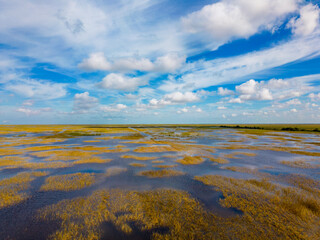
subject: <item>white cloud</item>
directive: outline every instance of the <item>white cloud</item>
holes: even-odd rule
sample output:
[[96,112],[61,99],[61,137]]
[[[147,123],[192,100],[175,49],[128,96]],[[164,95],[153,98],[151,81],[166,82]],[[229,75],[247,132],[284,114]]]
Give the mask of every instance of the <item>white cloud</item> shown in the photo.
[[186,29],[188,31],[192,33],[205,32],[210,34],[214,40],[221,42],[225,42],[233,38],[246,38],[251,36],[261,30],[265,29],[270,30],[280,22],[289,13],[291,13],[297,10],[299,0],[254,0],[256,1],[248,0],[224,0],[205,6],[200,10],[192,13],[182,19],[182,22]]
[[[236,86],[236,93],[239,97],[229,99],[229,103],[242,103],[249,100],[260,100],[258,101],[267,100],[278,100],[289,99],[294,97],[298,97],[304,94],[308,93],[314,89],[311,84],[312,81],[319,78],[320,75],[310,75],[288,79],[282,80],[284,79],[272,79],[268,81],[261,81],[259,82],[252,79],[240,85]],[[297,99],[293,99],[283,104],[276,104],[275,106],[279,108],[283,108],[292,105],[298,105],[302,103]],[[311,93],[309,96],[312,99],[316,97],[316,95]]]
[[165,72],[174,72],[182,67],[186,60],[186,56],[181,56],[175,53],[170,53],[163,56],[159,57],[153,62],[146,58],[122,58],[118,59],[111,63],[106,58],[102,52],[92,53],[88,58],[83,60],[78,66],[82,69],[91,71],[93,70],[116,71],[126,72],[135,71],[142,71]]
[[203,111],[202,109],[197,107],[198,106],[193,105],[195,106],[189,107],[185,107],[177,111],[178,114],[185,113],[193,113],[191,112],[195,113],[194,112],[198,113],[202,113]]
[[315,29],[319,27],[319,19],[320,11],[318,6],[311,4],[307,4],[309,5],[303,6],[300,10],[300,16],[297,20],[297,18],[292,18],[289,23],[288,26],[292,28],[292,31],[295,35],[304,36],[308,35],[315,31]]
[[[312,58],[318,56],[320,53],[320,46],[319,42],[320,32],[317,31],[306,38],[298,38],[274,47],[264,50],[252,52],[234,57],[230,58],[222,58],[209,61],[198,61],[190,64],[182,70],[181,76],[177,79],[170,77],[160,85],[159,89],[165,91],[193,91],[199,89],[237,81],[251,74],[264,70],[265,72],[269,71],[268,69],[286,64],[308,56]],[[281,86],[281,81],[273,83]]]
[[220,106],[216,108],[219,110],[223,110],[227,109],[227,108],[223,106]]
[[199,101],[200,99],[195,93],[191,92],[187,92],[183,93],[179,92],[173,92],[175,93],[166,94],[163,99],[173,104],[180,104],[194,102]]
[[142,86],[146,84],[146,83],[139,78],[133,77],[128,77],[122,74],[118,74],[112,73],[103,78],[103,80],[97,85],[105,89],[117,90],[122,91],[134,91],[140,86]]
[[186,108],[184,108],[180,110],[185,113],[189,112],[190,111]]
[[221,96],[225,96],[234,94],[234,92],[233,91],[226,88],[220,87],[218,89],[218,94]]
[[37,115],[45,112],[49,112],[53,110],[51,108],[47,108],[33,109],[21,107],[19,108],[15,111],[20,112],[26,114],[28,116],[33,115]]
[[320,91],[318,94],[312,93],[310,93],[308,97],[313,101],[320,101]]
[[243,101],[239,98],[233,98],[229,100],[229,103],[243,103]]
[[5,89],[9,91],[13,92],[24,97],[38,99],[42,99],[46,100],[60,98],[65,96],[67,92],[65,88],[67,86],[64,84],[56,83],[52,83],[47,81],[43,81],[30,79],[22,79],[22,80],[11,82],[5,85]]
[[99,102],[97,98],[89,96],[89,94],[88,92],[84,92],[84,93],[75,94],[74,99],[74,104],[73,108],[75,111],[75,113],[86,113],[92,109],[96,107],[97,107]]
[[294,108],[289,111],[295,113],[298,112],[297,109]]
[[127,109],[127,105],[121,104],[115,104],[117,105],[113,105],[105,106],[107,105],[100,106],[100,110],[104,112],[119,112],[125,110],[123,109]]
[[301,104],[300,100],[296,99],[294,99],[287,101],[286,104],[289,105],[300,105]]
[[27,100],[25,101],[24,101],[22,105],[25,106],[32,106],[34,104],[34,100]]
[[89,58],[83,60],[78,66],[82,69],[91,71],[92,70],[110,70],[111,66],[111,65],[106,59],[103,52],[96,52],[98,53],[94,53],[90,54]]
[[34,110],[26,108],[19,108],[15,111],[23,113],[29,116],[30,115],[36,115],[40,113],[40,110]]

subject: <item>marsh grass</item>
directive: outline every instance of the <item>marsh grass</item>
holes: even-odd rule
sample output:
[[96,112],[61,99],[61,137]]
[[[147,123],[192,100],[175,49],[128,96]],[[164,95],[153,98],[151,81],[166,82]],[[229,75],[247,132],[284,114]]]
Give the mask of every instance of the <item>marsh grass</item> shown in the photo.
[[158,157],[151,157],[143,156],[127,155],[122,155],[121,158],[126,158],[127,160],[127,158],[136,160],[143,161],[153,160],[157,158]]
[[45,185],[41,186],[41,191],[71,191],[78,190],[83,188],[88,187],[95,183],[95,175],[91,173],[74,173],[76,174],[71,174],[52,176],[48,177],[45,181]]
[[152,170],[142,171],[138,173],[138,176],[145,176],[149,178],[162,178],[167,177],[180,176],[185,174],[185,173],[180,171],[168,169],[163,169],[159,170]]
[[24,152],[21,150],[16,149],[12,148],[0,148],[0,156],[16,155],[22,155]]
[[141,153],[145,153],[162,152],[172,152],[176,151],[176,149],[170,146],[165,146],[167,145],[161,146],[161,145],[159,146],[145,146],[139,147],[133,150],[135,152]]
[[[215,175],[208,175],[200,177],[195,177],[195,179],[200,181],[207,185],[213,186],[224,194],[224,199],[219,200],[223,207],[233,207],[243,211],[243,216],[233,219],[225,220],[229,225],[228,236],[237,236],[241,239],[253,239],[257,236],[262,239],[318,239],[320,236],[319,228],[320,206],[320,196],[317,192],[304,190],[293,187],[284,187],[280,185],[272,183],[267,180],[259,180],[253,179],[249,180],[237,179]],[[241,230],[246,228],[246,231]]]
[[159,168],[172,168],[177,167],[177,164],[173,164],[171,165],[154,165],[154,167]]
[[226,159],[221,157],[207,156],[205,157],[208,158],[210,161],[221,164],[228,164],[229,162],[230,161]]
[[320,164],[312,164],[307,161],[303,160],[301,160],[287,161],[284,160],[279,162],[282,164],[287,165],[291,167],[298,168],[303,168],[307,169],[310,168],[320,168]]
[[146,164],[138,163],[131,163],[128,165],[135,167],[146,167]]
[[156,164],[160,163],[164,163],[164,161],[162,160],[155,160],[151,162]]
[[0,167],[17,166],[19,166],[23,164],[28,160],[30,159],[29,157],[13,156],[4,156],[6,157],[1,157],[0,160]]
[[137,231],[151,231],[156,228],[166,228],[169,230],[164,232],[154,232],[151,236],[145,236],[160,240],[171,239],[212,239],[214,235],[215,218],[206,212],[198,201],[194,199],[187,193],[182,191],[161,189],[157,190],[140,192],[115,189],[108,191],[100,191],[94,192],[91,196],[84,198],[78,198],[70,200],[64,200],[54,205],[49,206],[39,211],[39,217],[42,219],[51,219],[61,221],[60,229],[51,235],[51,239],[100,239],[103,233],[100,227],[104,222],[109,222],[113,224],[118,231],[129,239],[134,230],[131,223],[136,223]]
[[30,186],[30,183],[38,177],[45,176],[49,173],[47,172],[22,172],[24,173],[20,173],[13,177],[2,180],[0,180],[0,208],[2,208],[17,204],[25,200],[29,197],[29,193],[25,192]]
[[175,162],[177,162],[184,165],[195,165],[200,164],[204,162],[204,159],[202,157],[198,156],[185,156],[181,159],[179,159]]

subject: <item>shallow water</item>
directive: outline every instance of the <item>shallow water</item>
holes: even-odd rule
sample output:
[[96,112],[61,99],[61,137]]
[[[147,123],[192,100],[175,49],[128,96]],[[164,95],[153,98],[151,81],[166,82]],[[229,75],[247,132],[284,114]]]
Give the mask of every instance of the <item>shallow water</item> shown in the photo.
[[[232,207],[225,207],[220,203],[224,198],[222,192],[194,178],[206,175],[223,176],[235,179],[261,179],[267,177],[272,181],[281,183],[280,177],[271,180],[272,176],[303,175],[316,180],[320,180],[319,158],[320,146],[311,142],[320,142],[319,134],[300,134],[285,132],[268,132],[268,135],[257,135],[236,130],[211,128],[205,129],[191,128],[142,128],[130,127],[126,133],[116,133],[100,132],[100,136],[78,136],[59,139],[64,141],[45,143],[40,143],[53,133],[47,131],[35,133],[17,128],[16,132],[0,135],[0,150],[6,148],[5,144],[11,144],[10,151],[0,155],[0,164],[6,156],[14,156],[16,150],[22,151],[16,156],[29,157],[25,163],[70,163],[69,167],[62,167],[37,169],[33,167],[29,168],[24,163],[18,164],[11,163],[0,165],[0,181],[11,178],[22,172],[31,172],[48,171],[46,176],[37,177],[31,181],[29,186],[21,191],[27,195],[26,199],[5,205],[0,210],[0,236],[4,239],[47,239],[61,228],[61,221],[57,219],[45,219],[37,217],[46,207],[53,206],[63,200],[90,196],[96,191],[103,189],[107,190],[116,189],[123,191],[147,192],[159,189],[171,189],[188,193],[190,198],[194,199],[209,213],[221,218],[233,218],[244,214],[242,210]],[[32,155],[35,151],[23,151],[29,147],[36,146],[63,146],[64,151],[86,146],[107,147],[110,151],[99,150],[99,154],[95,154],[91,156],[111,160],[105,163],[95,163],[75,164],[76,159],[48,160],[48,156],[42,157]],[[112,222],[100,222],[100,239],[151,239],[156,238],[154,233],[165,235],[171,232],[170,226],[164,226],[143,230],[141,223],[128,222],[132,232],[124,233]],[[95,182],[89,186],[70,191],[44,191],[40,189],[49,177],[76,173],[90,173],[95,175]],[[168,169],[180,172],[178,176],[152,177],[141,175],[141,171],[151,171],[165,169],[158,166],[170,165]],[[146,152],[136,152],[137,148],[149,146],[172,146],[174,151]],[[201,156],[203,161],[199,163],[182,164],[175,161],[186,156]],[[309,162],[308,167],[298,167],[294,165],[283,164],[282,161],[296,161],[296,160]],[[139,157],[155,157],[150,160],[145,160],[130,158],[123,158],[124,154]],[[19,145],[19,134],[26,134],[23,138],[31,141],[25,141],[23,145]],[[227,163],[214,162],[210,157],[226,159]],[[143,167],[130,166],[133,163],[142,163]],[[82,128],[76,131],[91,131],[91,128]],[[92,153],[92,151],[77,149],[79,151]],[[293,151],[308,151],[297,154]],[[163,161],[156,164],[152,161]],[[131,134],[141,134],[137,137]],[[38,138],[40,142],[33,142]],[[59,132],[64,133],[66,128]],[[81,154],[77,157],[82,160]],[[313,157],[309,155],[315,153]]]

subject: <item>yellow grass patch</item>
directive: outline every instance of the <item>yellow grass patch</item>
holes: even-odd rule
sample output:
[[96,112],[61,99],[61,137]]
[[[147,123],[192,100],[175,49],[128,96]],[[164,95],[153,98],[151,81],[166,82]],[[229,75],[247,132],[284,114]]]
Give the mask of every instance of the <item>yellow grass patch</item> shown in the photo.
[[138,163],[131,163],[128,165],[135,167],[146,167],[146,164]]
[[151,162],[156,164],[159,163],[164,163],[164,161],[162,160],[155,160],[153,161]]
[[279,163],[286,165],[297,168],[320,168],[320,164],[312,164],[307,162],[303,160],[297,160],[293,161],[282,161]]
[[12,156],[6,156],[1,158],[0,159],[0,167],[7,166],[5,167],[10,166],[18,166],[24,163],[29,159],[28,157]]
[[122,155],[121,158],[128,158],[137,160],[142,161],[152,160],[158,158],[156,157],[149,157],[143,156],[127,155]]
[[180,163],[184,165],[195,165],[200,164],[205,161],[204,160],[202,157],[198,156],[184,156],[184,158],[182,159],[177,160],[176,162]]
[[137,174],[140,176],[145,176],[149,178],[161,178],[165,177],[180,176],[185,174],[184,172],[168,169],[162,169],[160,170],[152,170],[142,171]]
[[0,208],[6,207],[17,204],[23,201],[29,197],[29,195],[23,191],[27,190],[30,186],[30,182],[32,181],[37,177],[45,176],[49,173],[45,172],[31,172],[33,173],[26,172],[22,172],[24,173],[20,173],[13,177],[7,179],[1,180],[0,181]]
[[88,187],[95,183],[95,175],[91,173],[77,173],[73,174],[70,174],[54,176],[51,176],[46,179],[45,183],[41,188],[40,190],[45,191],[69,191],[78,190],[83,188]]
[[200,203],[184,191],[170,190],[159,190],[139,192],[133,191],[124,191],[116,189],[108,191],[96,191],[91,196],[83,198],[77,198],[70,200],[64,200],[54,205],[49,206],[39,211],[39,217],[44,220],[49,219],[54,219],[61,223],[60,228],[49,237],[52,239],[101,239],[103,233],[100,227],[103,222],[110,222],[126,238],[131,239],[133,230],[129,223],[136,223],[138,231],[145,232],[162,227],[169,230],[162,232],[156,232],[151,235],[152,239],[160,240],[171,239],[214,239],[218,237],[215,230],[216,225],[214,217],[206,212]]
[[256,239],[257,235],[261,239],[319,239],[320,232],[314,229],[319,229],[320,205],[320,196],[318,192],[308,190],[294,187],[286,187],[272,183],[266,180],[259,180],[253,179],[247,180],[231,178],[215,175],[206,175],[208,176],[196,177],[194,178],[208,185],[215,187],[224,194],[224,199],[220,200],[221,205],[225,207],[233,207],[242,211],[243,215],[235,218],[225,219],[222,226],[227,223],[227,234],[226,238],[236,236],[240,239]]
[[207,157],[210,161],[215,162],[221,164],[228,164],[229,162],[230,161],[224,158],[218,157],[218,158],[210,156],[208,157]]
[[143,147],[139,147],[133,150],[134,152],[145,153],[161,152],[176,151],[173,147],[169,146],[141,146]]
[[173,168],[177,166],[178,165],[174,164],[172,165],[154,165],[154,167],[161,168]]

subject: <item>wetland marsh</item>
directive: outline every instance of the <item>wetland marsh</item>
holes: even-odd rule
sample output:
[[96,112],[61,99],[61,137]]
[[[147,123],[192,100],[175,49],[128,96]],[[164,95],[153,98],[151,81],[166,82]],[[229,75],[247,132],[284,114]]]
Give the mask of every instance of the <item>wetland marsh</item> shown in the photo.
[[310,131],[289,131],[297,128],[281,126],[276,129],[262,129],[204,125],[200,126],[151,126],[147,125],[119,126],[88,125],[14,126],[2,125],[0,130],[0,239],[269,239],[320,239],[320,133],[311,129],[319,129],[318,125],[310,127]]

